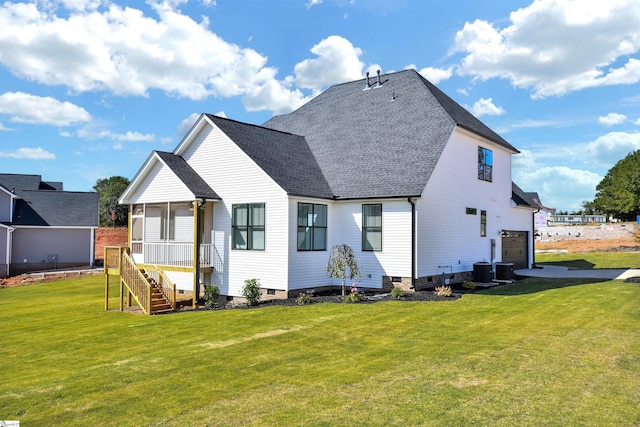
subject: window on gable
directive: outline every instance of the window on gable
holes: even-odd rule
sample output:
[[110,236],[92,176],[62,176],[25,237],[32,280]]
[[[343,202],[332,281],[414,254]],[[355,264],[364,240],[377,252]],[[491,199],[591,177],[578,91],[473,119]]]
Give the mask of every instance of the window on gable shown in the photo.
[[487,213],[485,210],[481,210],[480,221],[480,233],[481,237],[486,237],[487,235]]
[[326,251],[327,226],[327,205],[304,203],[298,203],[298,212],[297,247],[299,251]]
[[362,208],[362,251],[382,251],[382,204],[364,204]]
[[482,147],[478,147],[478,179],[490,182],[492,182],[492,151],[488,149]]
[[232,249],[257,250],[265,250],[265,203],[254,203],[252,204],[234,204],[232,207]]

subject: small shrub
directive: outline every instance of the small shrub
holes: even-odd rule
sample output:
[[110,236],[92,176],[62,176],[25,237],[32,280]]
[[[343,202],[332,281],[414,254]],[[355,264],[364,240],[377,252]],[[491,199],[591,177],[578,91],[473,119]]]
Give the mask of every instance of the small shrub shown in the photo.
[[351,293],[343,298],[343,301],[346,303],[357,303],[361,301],[362,299],[362,297],[360,293],[356,292],[355,293]]
[[298,305],[302,305],[311,304],[313,301],[313,296],[310,294],[302,292],[297,298],[296,301]]
[[242,291],[244,297],[247,301],[247,304],[251,306],[256,306],[261,298],[261,294],[260,287],[258,279],[249,279],[245,281],[245,285]]
[[450,286],[439,286],[441,287],[436,287],[434,292],[439,296],[447,297],[451,296],[452,292],[452,290]]
[[206,285],[203,298],[205,307],[210,308],[214,308],[218,306],[218,302],[220,294],[219,287],[216,285]]
[[402,289],[398,287],[394,287],[391,292],[392,297],[395,298],[400,298],[404,296],[405,295],[405,291]]
[[463,289],[472,290],[476,289],[476,286],[474,282],[470,281],[464,281],[462,285]]

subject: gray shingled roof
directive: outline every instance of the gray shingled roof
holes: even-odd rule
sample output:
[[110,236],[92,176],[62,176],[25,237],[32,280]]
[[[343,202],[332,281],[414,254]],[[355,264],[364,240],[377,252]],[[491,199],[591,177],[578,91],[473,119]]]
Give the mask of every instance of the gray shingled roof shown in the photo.
[[98,205],[99,195],[94,192],[84,192],[28,190],[23,190],[18,193],[21,199],[17,199],[13,219],[11,225],[54,226],[85,227],[98,227]]
[[11,174],[0,174],[0,182],[4,187],[10,191],[16,190],[15,191],[16,194],[23,190],[39,190],[41,182],[41,175]]
[[4,188],[14,192],[19,197],[15,201],[15,208],[10,225],[53,226],[84,227],[97,227],[99,223],[98,216],[98,194],[94,192],[75,192],[61,191],[63,186],[61,182],[43,182],[40,175],[6,174],[0,174],[0,183]]
[[255,162],[290,195],[332,198],[333,194],[317,162],[304,137],[262,127],[243,123],[212,115],[206,115],[217,126]]
[[182,157],[169,152],[155,151],[155,152],[161,159],[197,198],[213,200],[220,200],[220,198],[215,192]]
[[[404,197],[421,195],[454,128],[458,126],[480,135],[514,152],[517,150],[458,104],[413,70],[381,75],[382,86],[375,87],[376,78],[371,79],[372,86],[366,89],[366,79],[333,86],[294,112],[273,118],[262,126],[304,136],[334,196],[341,199],[376,197]],[[291,155],[297,158],[299,153]]]
[[518,186],[512,182],[512,199],[518,206],[522,206],[536,208],[542,208],[542,205],[531,196],[533,194],[538,194],[536,193],[529,193],[525,192]]

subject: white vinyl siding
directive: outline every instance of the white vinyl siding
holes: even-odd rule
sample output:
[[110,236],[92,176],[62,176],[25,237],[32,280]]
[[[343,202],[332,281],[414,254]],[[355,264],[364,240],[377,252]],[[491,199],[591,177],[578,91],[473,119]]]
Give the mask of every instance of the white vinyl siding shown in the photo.
[[[511,151],[457,128],[452,134],[431,176],[421,199],[417,200],[418,230],[418,249],[417,253],[418,277],[440,274],[451,271],[455,272],[472,271],[474,262],[491,262],[491,240],[496,239],[496,256],[501,257],[500,229],[506,228],[506,221],[514,215],[514,210],[511,206]],[[478,148],[479,144],[492,150],[492,184],[478,179]],[[486,237],[481,237],[481,211],[487,211]],[[522,221],[511,229],[520,230],[527,226],[527,221]],[[467,215],[467,208],[476,209],[477,215]]]
[[171,170],[156,159],[149,160],[153,166],[147,176],[140,183],[133,193],[129,197],[130,203],[154,203],[176,201],[186,201],[192,199],[192,193]]
[[[262,288],[286,290],[288,282],[288,208],[288,197],[282,189],[219,129],[205,125],[188,145],[180,148],[185,150],[178,152],[223,200],[214,204],[212,241],[214,242],[215,268],[212,277],[212,282],[219,286],[222,294],[236,296],[241,296],[245,280],[254,278],[259,279]],[[265,251],[239,250],[231,250],[232,240],[231,222],[233,204],[258,203],[265,204]]]
[[[290,238],[290,285],[292,289],[304,289],[310,287],[328,285],[340,285],[339,281],[327,277],[325,270],[332,247],[346,242],[354,251],[362,272],[360,286],[378,288],[382,287],[382,276],[390,276],[411,277],[411,206],[406,200],[390,199],[391,200],[345,201],[328,203],[328,239],[326,252],[297,251],[297,238],[294,234]],[[383,250],[379,252],[362,251],[362,204],[382,204],[382,228]],[[297,227],[297,200],[291,200],[290,205],[290,230],[295,231]]]

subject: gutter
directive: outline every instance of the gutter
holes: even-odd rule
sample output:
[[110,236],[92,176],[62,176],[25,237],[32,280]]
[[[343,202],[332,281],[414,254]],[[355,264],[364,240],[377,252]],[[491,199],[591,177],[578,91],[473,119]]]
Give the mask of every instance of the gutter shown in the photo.
[[416,277],[415,273],[416,267],[416,206],[414,202],[411,197],[408,197],[407,200],[411,205],[412,212],[411,229],[411,285],[410,289],[415,289]]

